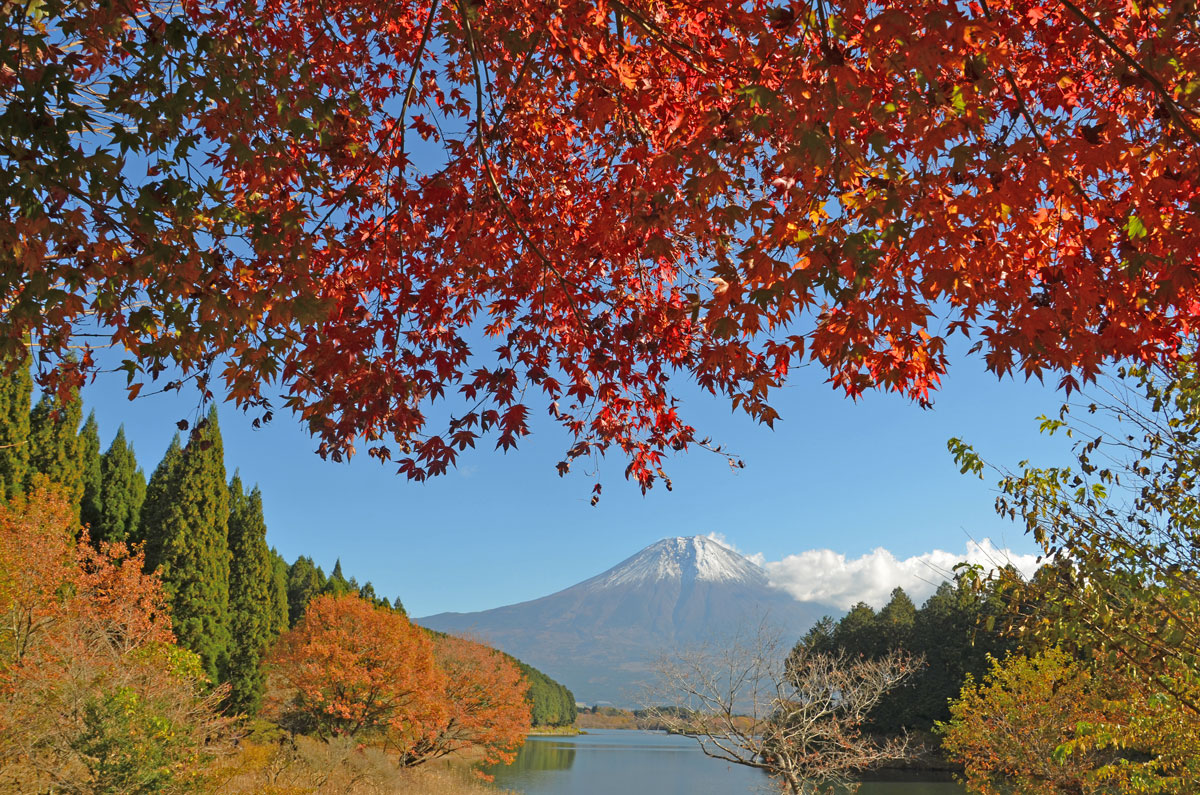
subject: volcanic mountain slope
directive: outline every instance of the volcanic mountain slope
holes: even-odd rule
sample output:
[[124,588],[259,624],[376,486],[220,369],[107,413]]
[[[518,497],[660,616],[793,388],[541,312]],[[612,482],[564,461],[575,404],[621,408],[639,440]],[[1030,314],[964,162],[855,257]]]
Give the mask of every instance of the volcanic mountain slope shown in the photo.
[[605,701],[625,705],[637,704],[639,686],[649,679],[654,659],[662,652],[728,637],[739,628],[764,618],[788,637],[798,639],[819,617],[843,612],[827,605],[800,602],[769,585],[766,573],[754,563],[711,539],[698,537],[664,539],[646,548],[611,569],[571,587],[539,599],[475,613],[443,613],[416,620],[423,626],[444,632],[474,635],[537,667],[572,689],[578,700],[590,703]]

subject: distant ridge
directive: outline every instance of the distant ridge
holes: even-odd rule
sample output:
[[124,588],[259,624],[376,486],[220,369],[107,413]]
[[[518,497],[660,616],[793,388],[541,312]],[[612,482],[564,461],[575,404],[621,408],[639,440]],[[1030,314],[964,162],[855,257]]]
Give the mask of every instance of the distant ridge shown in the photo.
[[667,538],[656,542],[599,575],[540,599],[474,613],[444,613],[416,619],[420,625],[444,632],[472,634],[536,666],[571,689],[580,701],[635,705],[640,685],[647,680],[654,658],[662,651],[721,638],[761,616],[797,640],[821,615],[839,615],[844,612],[828,605],[800,602],[770,585],[765,571],[746,558],[705,536]]

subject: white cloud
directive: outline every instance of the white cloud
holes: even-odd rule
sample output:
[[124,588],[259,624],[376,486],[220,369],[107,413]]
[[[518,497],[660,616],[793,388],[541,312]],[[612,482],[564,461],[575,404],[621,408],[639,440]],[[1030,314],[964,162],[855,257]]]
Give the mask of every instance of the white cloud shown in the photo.
[[714,531],[708,533],[705,537],[731,550],[743,555],[732,542],[722,533]]
[[[980,565],[990,570],[1010,563],[1028,577],[1036,569],[1036,556],[1018,554],[996,547],[986,538],[980,543],[969,541],[966,551],[958,553],[938,550],[900,560],[883,547],[855,559],[828,549],[810,550],[775,562],[763,561],[762,554],[750,557],[765,568],[772,584],[786,591],[799,600],[821,602],[846,609],[861,601],[878,609],[886,604],[893,589],[901,586],[919,607],[933,593],[941,582],[952,578],[954,565],[963,561]],[[731,544],[711,533],[711,538],[732,548]]]
[[722,533],[713,531],[708,533],[705,537],[746,558],[756,565],[765,568],[767,564],[764,553],[759,553],[747,554],[741,550]]

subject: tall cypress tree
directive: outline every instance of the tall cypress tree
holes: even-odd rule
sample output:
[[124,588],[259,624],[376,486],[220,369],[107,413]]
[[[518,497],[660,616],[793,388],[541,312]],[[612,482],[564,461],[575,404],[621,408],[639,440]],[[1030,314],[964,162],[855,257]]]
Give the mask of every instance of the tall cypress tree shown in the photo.
[[99,518],[93,527],[93,538],[99,541],[116,542],[137,539],[139,516],[146,496],[147,486],[144,472],[138,467],[133,449],[127,442],[123,426],[121,426],[107,451],[100,458],[101,481]]
[[94,411],[91,411],[79,433],[77,441],[78,463],[82,487],[81,502],[81,521],[89,526],[92,538],[96,540],[96,534],[101,518],[101,457],[99,431]]
[[179,435],[175,435],[149,480],[133,538],[145,543],[145,563],[147,571],[156,570],[164,560],[167,536],[166,525],[172,504],[178,500],[179,484],[179,473],[183,457],[183,450]]
[[[148,546],[161,548],[158,566],[171,606],[174,629],[180,644],[198,654],[207,673],[215,680],[228,663],[229,633],[229,574],[230,558],[227,537],[229,494],[225,476],[221,438],[215,407],[205,420],[198,424],[182,454],[174,475],[176,497],[166,503],[157,527],[146,527],[145,532],[152,539]],[[152,534],[160,536],[161,542],[154,542]]]
[[64,401],[53,395],[44,393],[32,410],[30,417],[30,453],[27,485],[33,485],[36,481],[40,481],[61,486],[78,510],[83,494],[83,480],[79,467],[79,448],[78,431],[82,417],[82,402],[76,393],[68,400]]
[[263,515],[261,494],[257,487],[247,496],[240,478],[236,473],[229,487],[228,545],[230,554],[229,579],[229,616],[231,636],[228,665],[225,678],[232,685],[228,703],[232,712],[254,714],[260,705],[265,685],[261,661],[267,647],[275,635],[274,567],[272,557],[266,543],[266,528]]
[[276,637],[286,631],[289,627],[288,580],[289,567],[285,559],[272,547],[271,552],[273,573],[272,586],[272,632]]
[[28,476],[30,415],[32,396],[32,382],[27,355],[8,375],[0,375],[0,499],[9,500],[23,492]]

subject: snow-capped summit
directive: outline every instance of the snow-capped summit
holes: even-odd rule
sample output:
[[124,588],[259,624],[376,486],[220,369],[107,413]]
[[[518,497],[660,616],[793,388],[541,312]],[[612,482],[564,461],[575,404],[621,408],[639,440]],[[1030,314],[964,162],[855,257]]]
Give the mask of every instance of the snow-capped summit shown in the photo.
[[660,540],[604,572],[571,587],[539,599],[475,613],[445,613],[416,620],[423,626],[440,631],[475,635],[537,667],[573,690],[577,698],[590,703],[602,701],[634,705],[639,682],[647,680],[653,659],[665,651],[725,637],[763,618],[796,640],[823,614],[841,614],[840,610],[822,604],[799,602],[783,591],[770,586],[765,572],[745,557],[707,537],[677,537]]
[[653,544],[609,570],[581,584],[597,588],[603,588],[669,580],[739,583],[767,585],[767,576],[763,570],[744,557],[708,537],[694,536],[663,539]]

